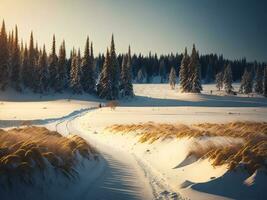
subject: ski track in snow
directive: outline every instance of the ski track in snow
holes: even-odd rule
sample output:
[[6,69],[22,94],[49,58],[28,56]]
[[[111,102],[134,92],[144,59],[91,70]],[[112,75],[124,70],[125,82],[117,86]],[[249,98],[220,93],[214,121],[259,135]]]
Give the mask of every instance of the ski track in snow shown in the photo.
[[[104,165],[102,170],[98,177],[92,182],[88,184],[88,190],[82,192],[81,199],[107,200],[112,199],[121,200],[128,199],[130,200],[153,199],[157,200],[182,199],[179,194],[172,192],[170,188],[162,183],[161,178],[152,173],[150,168],[133,154],[128,153],[115,150],[111,147],[91,140],[90,135],[86,136],[78,130],[73,121],[90,111],[97,108],[90,108],[74,112],[67,116],[63,117],[58,120],[54,119],[44,126],[50,129],[55,130],[65,136],[72,133],[78,134],[85,139],[99,151],[101,156],[104,161]],[[88,176],[94,172],[88,172]]]

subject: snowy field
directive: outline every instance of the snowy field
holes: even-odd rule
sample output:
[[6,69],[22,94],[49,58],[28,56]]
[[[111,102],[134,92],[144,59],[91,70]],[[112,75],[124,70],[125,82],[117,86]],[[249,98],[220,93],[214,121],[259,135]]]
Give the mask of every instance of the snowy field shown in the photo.
[[[0,126],[4,127],[17,125],[19,120],[42,120],[47,123],[45,126],[51,129],[56,130],[63,134],[73,132],[77,133],[91,143],[99,150],[107,164],[95,185],[92,193],[85,196],[97,199],[96,196],[107,198],[113,196],[115,198],[120,196],[129,199],[181,199],[179,195],[191,199],[235,199],[240,194],[240,199],[262,199],[260,195],[256,198],[249,195],[245,198],[244,195],[249,194],[255,195],[262,188],[258,187],[252,192],[238,193],[244,189],[242,184],[246,180],[251,183],[255,179],[266,182],[266,177],[262,176],[260,171],[252,176],[243,173],[229,174],[225,166],[214,168],[207,160],[197,161],[184,160],[187,152],[195,140],[174,140],[158,141],[152,144],[144,143],[139,143],[135,134],[124,135],[111,133],[104,128],[114,124],[128,124],[151,121],[155,122],[195,124],[204,122],[217,123],[223,123],[237,121],[251,121],[260,122],[267,121],[267,99],[259,96],[249,97],[244,95],[228,96],[221,92],[216,91],[214,84],[204,85],[202,94],[181,94],[178,89],[172,91],[168,84],[134,84],[135,95],[133,99],[119,101],[120,106],[113,110],[106,108],[89,110],[90,107],[94,107],[103,101],[88,95],[73,96],[64,94],[60,94],[41,97],[36,94],[15,94],[11,92],[0,94]],[[230,142],[228,138],[224,138],[217,141],[226,145]],[[229,190],[228,185],[235,181],[233,190]],[[225,193],[220,192],[222,184]],[[235,84],[236,91],[240,85]],[[208,185],[213,181],[217,184]],[[205,189],[210,187],[214,190]]]
[[[152,183],[157,182],[159,178],[162,185],[164,182],[166,192],[164,198],[168,198],[175,193],[190,199],[238,199],[264,199],[259,196],[256,198],[257,192],[261,191],[262,184],[261,179],[257,184],[261,186],[251,190],[242,186],[244,181],[254,179],[247,174],[228,174],[227,166],[222,166],[214,168],[207,160],[194,162],[196,161],[184,160],[187,153],[196,140],[192,139],[158,141],[152,144],[143,143],[139,143],[136,134],[124,135],[111,133],[104,129],[108,126],[115,124],[131,124],[151,121],[161,123],[179,123],[194,124],[206,122],[215,123],[224,123],[236,121],[253,121],[258,122],[267,121],[267,102],[265,98],[261,97],[247,98],[249,97],[241,95],[235,96],[227,96],[222,92],[215,92],[215,85],[205,85],[203,94],[182,94],[177,91],[170,90],[168,85],[160,84],[151,85],[147,84],[140,84],[134,86],[135,90],[136,98],[130,102],[121,102],[122,107],[118,107],[114,111],[108,108],[99,109],[89,113],[76,120],[74,123],[80,130],[80,132],[86,132],[91,136],[90,140],[116,148],[134,155],[139,160],[143,169],[150,179]],[[232,143],[236,139],[230,138],[212,138],[211,141],[226,145]],[[203,189],[209,185],[211,181],[215,181],[214,185],[209,186],[213,191]],[[254,175],[257,180],[263,177],[259,175]],[[226,187],[232,184],[232,190]],[[267,177],[263,178],[265,184],[267,181]],[[183,162],[182,167],[176,167]],[[199,185],[197,184],[208,183],[207,185]],[[158,192],[160,195],[160,189],[157,187]],[[210,96],[210,90],[214,93]],[[225,193],[221,192],[222,187]],[[205,141],[201,141],[205,146]]]

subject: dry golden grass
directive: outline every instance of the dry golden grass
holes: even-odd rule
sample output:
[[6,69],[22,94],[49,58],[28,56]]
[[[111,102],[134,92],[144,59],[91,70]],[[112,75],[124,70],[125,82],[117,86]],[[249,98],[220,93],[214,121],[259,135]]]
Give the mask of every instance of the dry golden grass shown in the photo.
[[0,129],[0,175],[4,175],[8,178],[16,174],[24,181],[30,183],[30,176],[34,170],[39,170],[42,172],[47,166],[46,162],[48,161],[55,169],[57,169],[69,178],[75,177],[76,173],[73,167],[78,162],[76,158],[76,152],[79,152],[81,156],[88,159],[95,158],[96,154],[95,150],[82,138],[71,134],[69,137],[63,137],[58,133],[42,127],[28,127],[24,128],[17,128],[6,131]]
[[127,133],[132,132],[136,132],[141,134],[140,140],[139,141],[143,143],[143,142],[147,142],[152,143],[161,137],[162,139],[174,137],[180,138],[183,137],[194,137],[206,135],[209,135],[209,133],[188,126],[183,124],[165,124],[161,123],[147,122],[148,123],[132,124],[131,125],[123,124],[124,125],[116,124],[106,128],[110,131],[112,132]]
[[170,124],[147,122],[149,123],[145,123],[126,125],[120,125],[118,124],[108,127],[107,130],[117,133],[122,133],[126,134],[132,132],[141,134],[139,140],[141,143],[145,142],[152,143],[158,139],[175,138],[197,138],[205,136],[212,137],[220,136],[225,137],[239,138],[243,139],[244,143],[234,143],[226,145],[221,144],[221,145],[211,142],[207,142],[204,146],[197,142],[192,144],[193,148],[189,152],[188,156],[193,155],[199,158],[209,158],[214,166],[227,164],[230,169],[235,169],[238,165],[243,164],[250,173],[254,172],[257,169],[263,167],[267,169],[267,123],[265,122],[258,123],[254,122],[237,122],[222,124],[215,124],[207,123],[192,125],[191,126],[182,124]]

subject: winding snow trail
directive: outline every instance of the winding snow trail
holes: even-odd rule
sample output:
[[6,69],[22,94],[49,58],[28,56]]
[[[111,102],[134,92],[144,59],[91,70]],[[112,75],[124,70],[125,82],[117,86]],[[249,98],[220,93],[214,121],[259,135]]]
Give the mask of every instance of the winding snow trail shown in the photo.
[[[48,129],[56,130],[63,135],[67,135],[72,132],[81,136],[85,139],[98,150],[103,158],[104,162],[105,163],[101,173],[99,175],[93,182],[88,184],[88,190],[82,193],[81,199],[108,200],[125,200],[123,199],[132,200],[146,200],[155,199],[152,188],[147,177],[146,177],[144,172],[135,159],[132,155],[124,152],[120,152],[113,149],[112,147],[101,144],[101,145],[95,141],[91,140],[89,135],[81,132],[79,130],[72,121],[84,114],[86,112],[81,112],[66,118],[61,119],[52,123],[46,125]],[[92,172],[88,172],[89,177]]]

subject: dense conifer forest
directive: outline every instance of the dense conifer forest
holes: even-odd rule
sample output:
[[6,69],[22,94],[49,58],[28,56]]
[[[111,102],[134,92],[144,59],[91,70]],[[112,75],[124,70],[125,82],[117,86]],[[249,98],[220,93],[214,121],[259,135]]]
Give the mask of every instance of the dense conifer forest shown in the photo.
[[126,97],[133,97],[134,95],[132,83],[152,83],[155,77],[159,77],[160,82],[164,83],[169,81],[173,89],[179,78],[180,90],[186,92],[200,93],[202,89],[202,84],[215,82],[219,91],[224,88],[227,93],[232,93],[232,82],[241,81],[240,92],[247,94],[253,92],[267,96],[267,77],[266,63],[258,62],[248,62],[245,58],[238,60],[229,60],[220,55],[215,54],[201,55],[194,44],[191,53],[187,52],[187,47],[183,52],[174,54],[160,55],[150,53],[146,56],[139,54],[131,54],[131,50],[130,45],[128,52],[124,54],[116,54],[115,44],[113,34],[110,45],[107,49],[105,54],[94,55],[94,51],[93,42],[87,37],[85,41],[84,51],[73,48],[68,58],[66,53],[65,40],[58,45],[56,41],[56,35],[52,36],[52,47],[40,46],[34,42],[34,35],[31,31],[29,44],[22,42],[19,38],[17,25],[13,31],[7,32],[5,26],[5,22],[3,21],[0,34],[0,89],[5,90],[8,88],[13,88],[18,91],[22,92],[27,89],[37,93],[45,94],[53,92],[57,93],[61,93],[65,91],[71,91],[75,94],[87,93],[97,95],[101,98],[111,100]]

